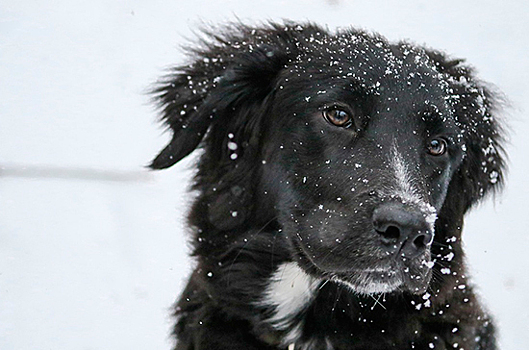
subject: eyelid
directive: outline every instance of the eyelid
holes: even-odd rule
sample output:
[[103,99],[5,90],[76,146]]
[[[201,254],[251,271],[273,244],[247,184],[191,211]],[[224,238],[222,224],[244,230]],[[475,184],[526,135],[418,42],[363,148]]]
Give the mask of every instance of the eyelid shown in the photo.
[[440,135],[433,138],[443,139],[446,143],[448,148],[450,148],[456,146],[458,143],[453,135],[448,135],[444,134],[446,135]]
[[331,103],[327,103],[320,107],[319,110],[321,111],[333,109],[342,109],[344,110],[353,116],[355,116],[355,114],[352,108],[347,104],[339,102],[335,102]]

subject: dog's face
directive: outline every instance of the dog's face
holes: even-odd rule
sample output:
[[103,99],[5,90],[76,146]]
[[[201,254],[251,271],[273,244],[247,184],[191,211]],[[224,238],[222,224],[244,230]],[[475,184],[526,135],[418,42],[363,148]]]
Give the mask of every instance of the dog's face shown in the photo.
[[311,54],[311,61],[299,63],[283,73],[279,81],[270,115],[272,119],[264,149],[265,169],[264,181],[273,180],[265,187],[275,189],[281,223],[293,246],[300,265],[315,276],[343,282],[357,292],[367,294],[404,290],[419,293],[426,291],[433,266],[430,250],[435,234],[435,222],[444,202],[451,179],[463,160],[465,147],[463,135],[450,104],[446,81],[427,63],[428,58],[417,52],[389,52],[368,42],[356,45],[337,45]]
[[432,256],[432,246],[446,244],[448,230],[453,236],[455,228],[446,229],[446,222],[459,223],[467,209],[501,181],[503,163],[498,150],[498,127],[492,118],[493,100],[488,90],[475,81],[470,69],[437,53],[403,44],[392,45],[380,38],[353,31],[331,35],[311,25],[260,30],[243,28],[242,37],[226,37],[216,46],[212,43],[191,66],[182,68],[156,90],[167,122],[174,132],[173,140],[152,163],[153,168],[169,167],[192,151],[202,141],[204,147],[195,186],[201,193],[195,205],[194,225],[200,227],[203,242],[226,236],[223,232],[236,232],[238,228],[259,230],[275,219],[290,244],[292,258],[307,272],[317,278],[338,281],[363,294],[403,291],[422,293],[427,288],[437,256]]

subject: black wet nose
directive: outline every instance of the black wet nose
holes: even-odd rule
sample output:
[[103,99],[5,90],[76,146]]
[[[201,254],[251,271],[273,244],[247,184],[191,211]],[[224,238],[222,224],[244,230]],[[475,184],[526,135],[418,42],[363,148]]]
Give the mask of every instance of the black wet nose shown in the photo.
[[375,231],[380,235],[381,245],[387,252],[391,254],[398,251],[400,255],[409,258],[415,257],[423,253],[433,240],[433,233],[423,213],[418,210],[409,208],[402,205],[393,203],[383,205],[374,210],[373,215],[373,223]]

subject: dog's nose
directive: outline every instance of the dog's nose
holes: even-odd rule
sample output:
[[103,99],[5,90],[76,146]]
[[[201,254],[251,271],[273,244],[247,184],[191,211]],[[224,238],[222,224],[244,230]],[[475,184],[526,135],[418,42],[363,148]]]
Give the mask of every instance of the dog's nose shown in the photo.
[[422,254],[432,242],[433,238],[433,232],[426,220],[425,216],[421,211],[406,207],[400,204],[391,203],[382,205],[373,211],[373,223],[375,231],[380,235],[381,245],[391,254],[398,251],[401,256],[408,258],[412,258]]

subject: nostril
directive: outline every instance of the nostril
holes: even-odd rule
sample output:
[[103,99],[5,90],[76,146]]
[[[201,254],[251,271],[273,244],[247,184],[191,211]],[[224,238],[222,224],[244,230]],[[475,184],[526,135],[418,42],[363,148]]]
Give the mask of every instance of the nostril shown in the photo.
[[413,241],[413,245],[414,245],[416,249],[421,249],[426,247],[426,235],[424,234],[419,234]]
[[383,238],[386,242],[393,242],[399,239],[399,238],[401,234],[400,229],[396,226],[389,225],[384,231],[377,231]]
[[413,244],[417,249],[421,249],[425,248],[431,244],[433,240],[433,235],[430,231],[422,232],[419,231],[418,235],[413,239]]

